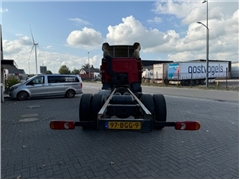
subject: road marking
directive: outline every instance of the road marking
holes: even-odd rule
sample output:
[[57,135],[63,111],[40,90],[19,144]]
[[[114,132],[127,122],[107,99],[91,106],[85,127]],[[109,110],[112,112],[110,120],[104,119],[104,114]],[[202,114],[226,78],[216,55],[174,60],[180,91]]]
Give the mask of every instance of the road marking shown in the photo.
[[26,119],[21,119],[18,121],[23,122],[30,122],[40,120],[37,118],[24,118]]
[[24,118],[25,116],[25,118],[38,116],[40,114],[24,114],[26,115],[22,115],[20,116]]
[[86,88],[99,89],[100,91],[100,88],[99,87],[87,86],[83,86],[83,88],[87,87]]

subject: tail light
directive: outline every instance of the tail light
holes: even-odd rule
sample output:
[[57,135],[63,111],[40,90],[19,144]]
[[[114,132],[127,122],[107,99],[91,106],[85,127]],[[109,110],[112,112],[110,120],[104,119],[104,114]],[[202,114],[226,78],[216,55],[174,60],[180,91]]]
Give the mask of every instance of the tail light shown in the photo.
[[80,83],[80,88],[82,88],[82,83]]
[[55,130],[70,129],[75,129],[75,122],[73,121],[51,121],[50,124],[50,128]]
[[186,121],[184,122],[176,122],[175,125],[175,129],[178,130],[199,130],[200,128],[200,123],[197,121]]

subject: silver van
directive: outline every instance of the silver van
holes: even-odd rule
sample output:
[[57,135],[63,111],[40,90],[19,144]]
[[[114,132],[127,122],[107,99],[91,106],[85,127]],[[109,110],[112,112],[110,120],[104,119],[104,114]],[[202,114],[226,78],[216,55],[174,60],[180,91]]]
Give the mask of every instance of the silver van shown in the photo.
[[25,100],[32,97],[39,97],[60,96],[64,96],[69,98],[73,98],[76,94],[82,94],[82,80],[80,76],[79,75],[65,74],[40,74],[35,76],[34,76],[27,80],[26,82],[17,84],[11,87],[10,86],[9,95],[11,99],[14,99]]

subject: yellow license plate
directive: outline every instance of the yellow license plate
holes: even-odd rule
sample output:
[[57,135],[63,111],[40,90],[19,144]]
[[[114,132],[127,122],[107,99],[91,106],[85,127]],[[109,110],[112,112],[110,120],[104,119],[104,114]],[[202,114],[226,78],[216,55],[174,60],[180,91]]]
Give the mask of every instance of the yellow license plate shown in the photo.
[[108,129],[115,129],[130,130],[137,130],[141,129],[141,122],[125,122],[113,121],[109,121],[108,124]]

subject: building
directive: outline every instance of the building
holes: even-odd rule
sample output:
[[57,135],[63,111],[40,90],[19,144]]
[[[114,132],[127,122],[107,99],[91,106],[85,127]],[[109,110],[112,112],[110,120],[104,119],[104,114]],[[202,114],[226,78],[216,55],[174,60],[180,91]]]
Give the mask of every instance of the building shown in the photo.
[[4,101],[3,97],[5,97],[2,95],[5,90],[5,79],[7,78],[7,74],[9,74],[9,71],[12,75],[17,76],[15,75],[19,76],[20,74],[24,75],[22,77],[24,78],[18,80],[21,80],[25,78],[25,74],[24,70],[20,69],[17,68],[17,65],[14,60],[10,59],[4,59],[3,55],[2,36],[2,27],[0,23],[0,48],[1,68],[1,88],[2,102]]
[[[96,80],[100,80],[100,69],[96,68],[95,69],[92,65],[90,68],[86,67],[88,68],[84,68],[80,69],[80,75],[83,80],[90,80],[88,79],[94,80],[92,79]],[[89,73],[90,71],[90,75]]]
[[14,76],[20,80],[20,82],[23,82],[27,80],[28,78],[28,73],[27,75],[23,69],[7,68],[9,69],[4,69],[4,78],[7,79],[9,78],[7,77]]
[[160,60],[142,60],[142,65],[143,67],[147,66],[148,67],[153,66],[153,64],[167,63],[171,63],[174,61]]
[[47,66],[40,66],[40,73],[42,74],[46,74],[47,68]]

